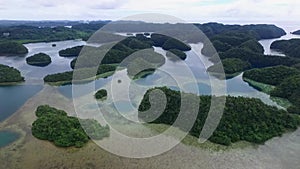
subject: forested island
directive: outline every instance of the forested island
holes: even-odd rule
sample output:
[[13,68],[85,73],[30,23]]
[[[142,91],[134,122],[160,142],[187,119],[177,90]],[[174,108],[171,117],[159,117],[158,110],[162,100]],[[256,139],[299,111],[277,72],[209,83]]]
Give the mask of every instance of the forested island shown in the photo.
[[20,71],[12,67],[8,67],[10,66],[0,64],[0,85],[3,84],[15,83],[22,82],[24,81],[24,77],[22,77]]
[[[276,97],[284,98],[290,101],[293,105],[287,108],[288,112],[296,114],[300,114],[300,77],[299,79],[300,74],[300,70],[294,68],[282,66],[277,66],[275,67],[271,67],[267,68],[257,69],[250,70],[245,72],[243,76],[244,80],[246,81],[256,88],[271,95],[271,96]],[[265,88],[261,87],[263,85],[258,85],[254,82],[258,82],[263,84],[270,85],[270,86]],[[249,79],[253,81],[251,81],[247,80]]]
[[0,56],[3,55],[9,55],[7,56],[14,55],[23,55],[28,53],[28,49],[23,45],[22,44],[17,42],[9,41],[1,42],[0,40]]
[[[247,142],[262,144],[273,137],[280,136],[284,133],[291,130],[296,130],[300,123],[300,117],[296,115],[290,114],[287,112],[265,104],[261,100],[252,98],[234,97],[228,96],[226,99],[225,109],[221,120],[217,128],[209,139],[209,141],[219,144],[226,145],[230,145],[233,143],[240,141],[249,141]],[[148,90],[143,99],[139,107],[139,119],[147,121],[151,114],[147,114],[147,110],[151,109],[151,105],[159,104],[160,100],[156,100],[152,99],[153,102],[150,103],[149,98],[149,94],[154,90],[160,90],[164,92],[167,98],[167,103],[163,113],[158,118],[150,123],[173,125],[180,111],[181,96],[185,97],[186,93],[182,95],[179,91],[174,91],[165,87],[158,87],[153,89]],[[210,106],[211,97],[216,97],[214,96],[198,96],[200,99],[198,116],[192,128],[189,132],[192,136],[199,137],[201,131],[207,117]]]
[[109,136],[109,126],[102,127],[96,120],[90,119],[81,119],[74,117],[68,116],[66,112],[47,105],[42,105],[37,108],[35,113],[37,117],[37,120],[33,122],[32,127],[32,135],[37,138],[43,140],[47,140],[51,142],[55,145],[61,147],[69,147],[74,146],[79,148],[83,146],[91,139],[100,140],[104,138]]
[[[114,73],[117,67],[116,65],[100,65],[98,68],[96,75],[96,77],[95,76],[91,77],[91,75],[89,72],[93,70],[86,68],[87,69],[83,69],[85,68],[74,70],[77,71],[77,75],[81,75],[81,77],[78,77],[77,81],[80,82],[95,80],[95,78],[106,78]],[[66,71],[68,72],[59,73],[48,75],[44,77],[44,82],[47,83],[54,85],[58,85],[71,84],[73,79],[73,75],[74,71]]]
[[296,35],[300,35],[300,30],[299,30],[292,32],[292,34]]
[[86,31],[82,31],[80,30],[67,28],[62,26],[52,27],[43,27],[27,25],[14,25],[12,26],[6,26],[0,27],[0,35],[4,33],[9,33],[9,36],[0,36],[0,41],[12,41],[10,40],[16,41],[22,43],[46,42],[50,42],[68,40],[79,39],[83,39],[87,40],[89,36],[93,34]]
[[69,48],[59,51],[59,56],[64,57],[75,57],[79,56],[81,49],[82,51],[83,46],[74,46],[76,47]]
[[300,39],[291,39],[289,40],[280,40],[276,41],[271,44],[271,49],[276,50],[282,52],[287,56],[300,59]]
[[98,100],[104,100],[107,96],[107,91],[105,89],[102,89],[98,90],[95,94],[95,98]]
[[[199,25],[199,28],[208,36],[209,40],[204,42],[204,46],[202,50],[202,53],[207,56],[216,64],[211,67],[207,70],[217,75],[222,73],[223,70],[218,70],[222,61],[225,73],[227,78],[235,76],[244,71],[255,68],[261,68],[265,67],[283,65],[288,66],[292,66],[300,62],[298,60],[292,57],[270,56],[264,54],[264,50],[262,46],[258,41],[262,39],[277,38],[282,36],[286,34],[282,29],[277,27],[273,25],[247,25],[243,26],[235,25],[225,25],[214,23],[209,23],[207,24]],[[298,55],[294,52],[290,52],[296,55]],[[216,57],[219,56],[221,60]],[[217,28],[219,29],[212,29]]]
[[[153,50],[153,46],[167,46],[167,48],[172,48],[169,50],[180,55],[186,55],[182,51],[191,50],[190,46],[189,46],[178,40],[162,35],[156,34],[152,34],[150,38],[147,37],[142,34],[138,34],[134,37],[128,37],[116,44],[106,53],[101,62],[100,69],[101,71],[96,74],[99,75],[106,73],[113,72],[108,75],[112,75],[116,68],[122,62],[122,67],[126,67],[129,75],[134,79],[144,77],[149,74],[154,72],[155,69],[161,66],[165,63],[164,57]],[[50,83],[59,83],[63,82],[63,84],[72,82],[73,71],[68,72],[60,73],[52,75],[49,75],[44,78],[44,81]],[[86,70],[93,67],[97,66],[99,65],[95,65],[99,59],[95,54],[91,55],[85,53],[78,65],[76,71]],[[91,53],[96,52],[101,52],[101,48],[89,47],[85,47],[91,50],[84,50]],[[73,70],[78,59],[76,58],[71,61],[70,65]],[[165,39],[160,40],[157,36],[161,36]],[[131,58],[128,59],[126,58],[132,54]],[[143,51],[140,54],[139,51]]]
[[102,62],[104,64],[121,63],[124,59],[138,50],[149,49],[153,46],[161,47],[167,50],[174,49],[182,51],[186,51],[191,49],[189,46],[184,43],[170,37],[164,35],[156,34],[151,34],[150,38],[147,37],[142,34],[137,34],[137,36],[135,37],[128,37],[123,40],[117,44],[109,51],[107,53],[103,59]]
[[176,49],[170,49],[166,54],[166,56],[172,60],[179,60],[177,59],[181,60],[185,60],[187,57],[186,53],[183,52],[183,51]]
[[51,57],[48,55],[44,53],[40,53],[36,54],[27,58],[26,59],[27,64],[35,66],[38,66],[43,67],[49,65],[52,61],[51,62]]

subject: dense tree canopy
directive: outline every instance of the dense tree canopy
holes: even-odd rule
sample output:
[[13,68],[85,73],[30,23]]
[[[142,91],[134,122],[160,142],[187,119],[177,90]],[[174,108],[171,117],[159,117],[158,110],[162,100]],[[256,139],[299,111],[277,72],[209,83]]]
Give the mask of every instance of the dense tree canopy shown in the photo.
[[276,86],[276,88],[271,92],[271,96],[280,97],[288,99],[293,105],[287,109],[290,113],[299,114],[300,114],[300,74],[297,75],[293,76],[291,76],[283,80],[283,82]]
[[90,138],[99,140],[105,137],[109,136],[109,126],[102,127],[96,120],[89,119],[85,120],[74,117],[67,116],[67,114],[65,111],[54,108],[47,105],[42,105],[37,108],[36,112],[37,120],[33,122],[32,127],[32,134],[37,138],[43,140],[47,140],[54,143],[56,146],[63,147],[72,147],[70,146],[80,147],[84,146],[84,144],[88,142]]
[[83,39],[87,39],[91,34],[90,32],[78,30],[76,29],[70,29],[62,26],[54,27],[47,27],[29,26],[21,25],[19,26],[0,27],[0,35],[4,33],[9,33],[9,36],[5,37],[4,36],[0,36],[0,42],[1,41],[13,40],[22,42],[41,42],[60,41],[64,40]]
[[251,68],[251,64],[249,62],[241,60],[242,59],[234,58],[227,58],[222,60],[222,65],[224,66],[221,66],[221,63],[218,63],[212,66],[207,69],[209,72],[222,73],[223,70],[220,69],[224,68],[224,73],[229,74],[233,74],[239,72],[241,72],[247,70]]
[[83,46],[78,46],[70,48],[69,48],[59,51],[59,55],[63,57],[77,57],[80,53],[81,49],[82,51]]
[[166,54],[166,56],[170,58],[171,60],[175,60],[179,59],[184,60],[187,58],[186,52],[185,54],[183,51],[176,49],[170,49]]
[[284,53],[285,55],[296,58],[300,58],[300,39],[291,39],[289,40],[280,40],[276,41],[271,44],[271,49],[280,51]]
[[28,49],[23,45],[19,43],[11,41],[6,41],[4,42],[0,42],[0,56],[3,55],[21,55],[26,54],[28,53]]
[[73,76],[73,71],[66,71],[68,72],[59,73],[48,75],[44,77],[44,82],[49,82],[47,83],[56,82],[69,82],[69,84],[72,80]]
[[0,64],[0,84],[3,83],[20,82],[24,81],[24,77],[22,77],[20,71],[16,69],[15,68]]
[[175,49],[183,51],[187,51],[191,50],[191,47],[183,42],[179,40],[165,35],[154,33],[152,34],[151,35],[151,40],[153,41],[153,45],[158,47],[162,47],[165,50]]
[[293,104],[292,106],[288,108],[288,112],[296,114],[300,114],[300,71],[297,69],[292,67],[280,66],[274,66],[276,67],[272,67],[256,69],[250,70],[245,72],[243,76],[244,80],[250,79],[251,80],[265,84],[271,85],[275,85],[275,90],[273,87],[270,91],[271,96],[283,98],[287,99]]
[[[226,99],[225,109],[221,120],[217,128],[209,139],[212,142],[225,145],[229,145],[242,140],[260,144],[274,137],[282,135],[285,132],[289,130],[295,130],[300,124],[300,117],[292,115],[283,110],[280,110],[275,107],[265,105],[261,100],[252,98],[232,97],[228,96]],[[151,123],[155,123],[173,125],[180,111],[181,100],[181,96],[186,97],[187,93],[182,95],[177,91],[173,91],[165,87],[159,87],[158,89],[164,92],[167,98],[167,104],[163,113]],[[188,133],[198,138],[206,119],[210,106],[211,96],[200,96],[199,110],[197,118],[192,128]],[[149,89],[145,95],[139,107],[139,118],[148,122],[148,117],[150,116],[146,110],[150,110],[151,105],[159,104],[154,102],[160,102],[160,99],[150,99],[154,101],[150,103],[149,98],[149,94],[153,89]],[[187,111],[184,115],[188,115]],[[179,129],[185,130],[183,127]]]
[[250,33],[258,40],[263,39],[267,39],[278,38],[286,34],[286,33],[283,29],[278,27],[274,25],[261,24],[251,25],[242,25],[244,26],[238,25],[226,25],[219,23],[206,23],[204,24],[195,24],[198,28],[204,32],[209,38],[215,35],[228,32],[246,32]]
[[[48,75],[44,77],[44,82],[51,83],[60,83],[65,84],[72,83],[74,71],[66,71],[68,72],[59,73]],[[95,76],[92,76],[94,71],[91,67],[91,69],[85,68],[83,68],[74,70],[79,72],[76,72],[76,80],[86,80],[90,78],[95,78]],[[100,65],[95,73],[95,75],[99,75],[104,74],[109,72],[113,72],[115,71],[117,66],[115,65]]]
[[95,98],[99,100],[105,99],[107,96],[107,91],[104,89],[100,89],[102,90],[98,90],[95,95]]
[[292,34],[299,35],[300,35],[300,30],[299,30],[292,32]]
[[223,53],[220,53],[219,56],[221,59],[232,58],[238,58],[242,60],[247,61],[250,63],[253,68],[259,68],[275,66],[280,65],[291,66],[295,64],[299,63],[299,60],[287,57],[276,56],[270,55],[264,55],[252,52],[245,49],[244,49],[238,48],[240,49],[232,49]]
[[[291,66],[300,62],[296,60],[291,58],[285,58],[278,56],[270,56],[264,55],[264,49],[262,45],[257,40],[263,39],[274,38],[278,38],[286,34],[283,29],[277,27],[273,25],[247,25],[243,26],[237,25],[226,25],[215,23],[207,23],[209,24],[198,25],[201,30],[208,36],[209,40],[204,41],[204,46],[202,50],[202,54],[206,56],[211,57],[210,60],[214,62],[216,65],[209,68],[211,71],[216,69],[220,65],[220,61],[217,56],[219,56],[223,63],[224,69],[226,74],[237,75],[238,72],[246,70],[250,68],[257,68],[273,66],[282,65]],[[231,62],[234,60],[224,60],[230,58],[234,58],[238,59],[242,65],[238,67],[238,62]]]
[[44,53],[40,53],[36,54],[27,58],[26,59],[27,64],[35,66],[41,66],[41,67],[49,65],[52,61],[51,62],[51,57],[48,55]]
[[243,77],[249,79],[259,82],[272,85],[278,85],[283,82],[283,80],[291,76],[293,76],[299,74],[300,74],[300,71],[294,68],[283,66],[277,66],[273,67],[269,67],[265,68],[248,70],[249,71],[244,72]]

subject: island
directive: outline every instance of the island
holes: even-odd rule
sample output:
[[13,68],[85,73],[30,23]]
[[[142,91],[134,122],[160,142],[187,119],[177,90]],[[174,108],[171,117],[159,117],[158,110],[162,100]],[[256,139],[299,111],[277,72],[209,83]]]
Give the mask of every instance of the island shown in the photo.
[[243,79],[255,88],[269,94],[273,97],[287,99],[290,103],[290,104],[281,99],[276,99],[276,101],[284,107],[287,108],[288,112],[296,114],[300,114],[300,94],[299,96],[300,88],[300,83],[299,78],[300,74],[300,70],[291,67],[281,66],[277,66],[275,67],[263,68],[246,71],[243,75]]
[[[37,25],[17,25],[5,26],[0,28],[0,33],[5,32],[9,32],[9,36],[0,36],[0,41],[13,41],[21,43],[28,43],[47,42],[51,42],[68,40],[83,39],[87,40],[92,34],[93,33],[86,29],[82,30],[82,29],[78,27],[74,27],[71,29],[67,28],[63,26],[55,26],[53,27],[52,25],[42,26],[42,28],[39,24]],[[95,31],[102,27],[99,24],[99,26]]]
[[153,45],[158,47],[162,47],[165,50],[175,49],[183,51],[187,51],[191,50],[191,47],[183,42],[179,40],[162,34],[154,33],[152,35],[151,33],[151,38],[149,38],[153,41]]
[[155,73],[156,69],[154,68],[147,68],[149,69],[145,69],[132,76],[130,76],[131,79],[136,80],[140,79],[141,78],[145,78],[150,75],[154,73]]
[[77,79],[73,81],[73,75],[74,71],[70,71],[59,73],[48,75],[44,77],[44,82],[49,84],[52,85],[61,85],[70,84],[73,82],[78,82],[80,83],[85,82],[89,82],[98,78],[105,78],[111,76],[115,71],[117,67],[116,65],[100,65],[98,68],[96,75],[96,76],[91,77],[91,75],[86,72],[93,71],[93,69],[92,68],[88,69],[89,68],[83,68],[77,69],[75,70],[78,76],[79,74],[80,76],[81,77],[77,76]]
[[98,90],[95,94],[95,98],[98,100],[105,100],[107,97],[107,91],[105,89],[102,89]]
[[51,62],[51,57],[48,55],[44,53],[40,53],[36,54],[27,58],[26,59],[27,64],[34,66],[38,66],[43,67],[49,65],[52,61]]
[[101,126],[96,120],[92,119],[81,119],[74,117],[68,116],[66,112],[62,110],[57,109],[48,105],[42,105],[37,108],[35,113],[37,117],[36,121],[33,122],[31,130],[32,130],[32,135],[37,138],[43,140],[47,140],[51,142],[55,145],[59,147],[70,147],[74,146],[78,148],[82,147],[91,139],[100,140],[104,138],[109,136],[109,126]]
[[247,61],[244,61],[240,59],[236,58],[227,58],[222,60],[222,63],[220,63],[220,62],[211,66],[207,69],[207,71],[213,74],[216,73],[215,77],[216,76],[219,74],[223,74],[221,73],[224,72],[226,76],[227,79],[232,78],[236,76],[242,72],[243,71],[247,70],[251,68],[251,64]]
[[222,77],[222,71],[216,70],[222,63],[224,68],[226,77],[234,77],[244,71],[254,68],[259,68],[282,65],[287,66],[291,66],[299,63],[299,60],[290,57],[272,56],[264,55],[264,50],[263,46],[259,42],[259,40],[273,38],[277,38],[282,36],[286,34],[282,29],[277,27],[273,25],[247,25],[243,26],[235,25],[226,25],[215,23],[209,23],[197,26],[208,36],[208,40],[204,40],[204,46],[202,50],[202,54],[208,57],[216,65],[214,65],[207,69],[214,75],[218,77]]
[[183,51],[176,49],[170,49],[166,54],[166,56],[172,60],[185,60],[187,57],[186,53],[183,52]]
[[24,77],[22,77],[20,71],[15,68],[11,67],[6,65],[0,64],[0,85],[3,85],[17,83],[22,82],[24,81]]
[[25,46],[20,43],[11,41],[6,41],[4,42],[0,42],[0,56],[2,55],[6,55],[10,56],[13,55],[24,55],[28,53],[28,49]]
[[[275,107],[264,104],[261,100],[253,98],[233,97],[227,95],[224,112],[220,122],[213,134],[208,140],[214,143],[220,144],[228,146],[239,141],[245,141],[258,144],[262,144],[266,141],[274,137],[280,136],[284,133],[292,130],[296,130],[300,123],[300,117],[296,115],[290,114],[283,110],[281,110]],[[160,100],[151,99],[151,104],[148,97],[153,90],[160,90],[166,95],[167,99],[166,107],[160,116],[150,123],[171,125],[185,131],[185,129],[175,125],[174,123],[180,111],[181,96],[189,95],[193,95],[193,94],[180,93],[179,91],[175,91],[165,87],[156,87],[147,91],[139,107],[139,111],[138,115],[139,119],[149,122],[148,117],[152,115],[147,112],[151,107],[151,105],[159,104]],[[198,96],[194,95],[195,97],[200,97],[199,110],[195,123],[189,133],[191,136],[199,137],[209,111],[210,102],[213,96]]]
[[300,59],[300,39],[291,39],[289,40],[280,40],[276,41],[271,44],[271,49],[276,50],[285,54],[286,56]]
[[300,35],[300,30],[298,30],[293,32],[290,34],[299,35]]
[[75,57],[79,56],[81,49],[82,51],[83,46],[74,46],[76,47],[69,48],[59,51],[59,56],[64,57]]

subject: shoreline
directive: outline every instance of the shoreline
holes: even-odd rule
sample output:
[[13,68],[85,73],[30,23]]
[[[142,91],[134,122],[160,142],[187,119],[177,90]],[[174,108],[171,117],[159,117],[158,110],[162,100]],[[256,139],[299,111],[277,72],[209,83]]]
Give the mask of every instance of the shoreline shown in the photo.
[[[44,168],[42,169],[65,168],[79,169],[86,168],[92,168],[96,169],[101,168],[111,169],[124,168],[141,168],[145,169],[156,168],[172,169],[177,168],[189,168],[196,165],[201,169],[224,168],[224,167],[236,169],[243,167],[243,169],[249,169],[258,168],[257,164],[262,167],[269,166],[273,167],[280,166],[280,160],[269,164],[269,160],[274,160],[278,157],[271,157],[266,154],[273,146],[269,146],[275,143],[275,147],[283,147],[277,144],[283,144],[282,142],[300,131],[285,134],[280,138],[275,138],[270,140],[264,145],[240,147],[234,149],[214,151],[209,148],[202,148],[197,146],[184,143],[185,142],[189,143],[190,139],[185,140],[172,149],[158,156],[144,159],[131,159],[111,154],[101,148],[92,141],[89,141],[83,148],[60,148],[47,141],[39,140],[31,135],[31,124],[36,118],[34,112],[37,106],[44,104],[48,104],[57,108],[65,110],[70,115],[75,115],[75,111],[71,100],[66,98],[57,91],[55,87],[46,85],[43,90],[31,98],[16,112],[10,117],[0,124],[0,129],[7,129],[9,128],[22,134],[19,139],[6,147],[0,148],[1,152],[0,157],[0,162],[4,168],[14,168],[18,169],[27,168]],[[269,150],[267,151],[260,151],[265,149]]]
[[[257,90],[269,95],[270,95],[271,91],[276,87],[271,85],[270,85],[254,81],[255,80],[248,79],[243,77],[243,80],[247,83],[252,87]],[[292,106],[292,103],[286,99],[284,98],[270,96],[270,99],[276,103],[280,106],[281,106],[286,109],[291,106]]]

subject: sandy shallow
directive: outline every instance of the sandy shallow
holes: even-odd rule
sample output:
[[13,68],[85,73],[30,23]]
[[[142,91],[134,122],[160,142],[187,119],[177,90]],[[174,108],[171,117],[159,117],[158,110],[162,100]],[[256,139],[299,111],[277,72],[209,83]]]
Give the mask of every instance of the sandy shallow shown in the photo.
[[35,96],[30,99],[12,116],[4,122],[0,124],[0,129],[10,129],[21,134],[21,138],[8,146],[0,149],[0,169],[122,169],[215,169],[300,169],[300,129],[295,132],[286,134],[280,138],[275,138],[269,141],[265,145],[254,147],[250,146],[242,149],[234,149],[223,151],[214,151],[207,149],[203,149],[183,144],[180,144],[171,150],[158,156],[144,159],[130,159],[117,156],[105,151],[94,143],[90,142],[82,148],[58,148],[49,142],[36,139],[31,134],[31,124],[36,118],[34,112],[37,106],[44,104],[48,104],[57,108],[65,110],[68,112],[74,112],[73,102],[64,97],[53,87],[47,86]]

